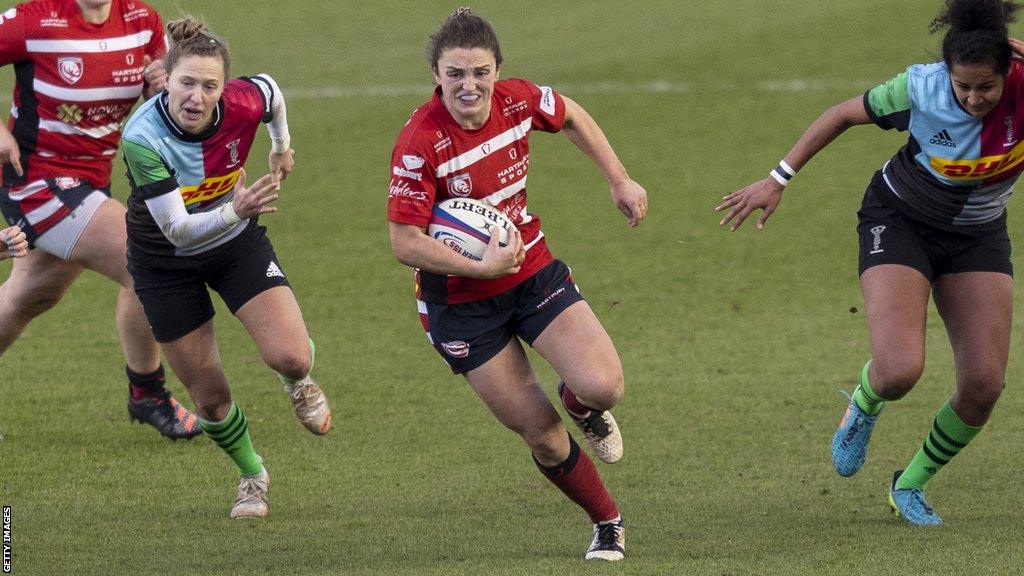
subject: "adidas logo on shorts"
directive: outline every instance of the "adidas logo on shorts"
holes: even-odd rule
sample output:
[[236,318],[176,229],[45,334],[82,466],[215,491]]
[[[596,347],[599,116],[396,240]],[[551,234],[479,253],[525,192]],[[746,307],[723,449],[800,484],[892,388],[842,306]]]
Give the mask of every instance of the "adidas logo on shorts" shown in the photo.
[[275,262],[271,261],[267,269],[266,274],[267,277],[280,277],[284,278],[284,274]]

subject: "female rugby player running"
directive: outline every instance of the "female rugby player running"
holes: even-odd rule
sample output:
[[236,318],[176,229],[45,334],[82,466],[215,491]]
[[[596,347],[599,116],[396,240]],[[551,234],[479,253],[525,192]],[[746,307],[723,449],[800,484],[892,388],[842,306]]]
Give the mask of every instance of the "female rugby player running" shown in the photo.
[[[146,103],[127,121],[124,137],[124,150],[132,192],[128,208],[128,265],[141,303],[168,362],[193,397],[203,430],[236,464],[242,476],[231,517],[262,517],[268,513],[269,476],[252,446],[244,414],[233,401],[221,364],[212,322],[214,311],[206,286],[215,289],[253,337],[264,361],[279,375],[305,428],[317,435],[328,433],[332,417],[325,395],[310,376],[315,352],[297,303],[263,227],[257,224],[258,215],[273,212],[280,184],[294,166],[283,97],[275,82],[266,75],[225,81],[231,68],[227,44],[190,16],[168,24],[171,46],[164,60],[168,75],[167,93]],[[272,144],[269,173],[247,188],[243,169],[259,123],[268,123]]]
[[16,79],[9,128],[0,126],[0,162],[3,166],[0,190],[0,210],[9,223],[21,226],[34,250],[14,263],[10,276],[0,287],[0,356],[10,347],[33,319],[55,306],[86,267],[120,284],[116,310],[116,323],[125,358],[129,390],[128,410],[132,419],[152,425],[168,438],[189,438],[202,433],[195,416],[176,401],[165,388],[159,350],[135,294],[126,267],[125,207],[110,197],[110,174],[121,136],[121,125],[142,94],[145,99],[164,90],[166,73],[159,59],[166,49],[161,17],[150,6],[135,0],[40,0],[20,4],[0,15],[0,64],[13,64]]
[[853,476],[863,465],[873,428],[885,404],[904,397],[921,377],[924,368],[927,303],[932,294],[946,327],[956,363],[956,391],[939,410],[921,448],[905,468],[894,473],[888,500],[894,512],[914,525],[938,525],[942,520],[924,498],[926,483],[983,429],[1002,390],[1009,349],[1012,305],[1012,268],[1005,207],[1024,164],[1024,63],[1013,60],[1007,29],[1021,5],[1000,0],[950,0],[932,24],[933,32],[946,26],[942,62],[911,66],[892,80],[830,109],[814,122],[768,178],[726,196],[716,210],[727,212],[721,222],[737,229],[754,210],[763,210],[757,225],[761,229],[779,204],[785,184],[816,154],[850,126],[874,123],[885,129],[909,130],[909,141],[873,176],[859,212],[860,280],[868,317],[872,353],[832,442],[832,461],[840,476]]
[[[624,390],[622,368],[612,341],[579,293],[566,265],[550,256],[538,218],[527,210],[526,187],[530,131],[565,132],[568,138],[592,159],[610,183],[612,199],[634,227],[643,220],[647,207],[646,190],[630,179],[597,124],[579,105],[550,89],[520,79],[498,80],[503,57],[493,28],[483,19],[464,8],[455,11],[430,39],[428,53],[437,88],[432,99],[417,109],[399,136],[393,152],[388,211],[391,242],[398,261],[417,269],[418,305],[430,341],[455,372],[462,375],[499,421],[524,439],[542,473],[586,511],[593,523],[593,537],[586,559],[620,560],[624,553],[624,528],[619,512],[590,459],[579,449],[541,388],[519,340],[531,345],[563,378],[558,391],[564,407],[598,457],[611,464],[622,456],[622,439],[610,409],[621,400]],[[495,234],[481,261],[466,259],[425,234],[434,204],[452,197],[470,197],[498,207],[516,226],[506,247],[499,247]]]

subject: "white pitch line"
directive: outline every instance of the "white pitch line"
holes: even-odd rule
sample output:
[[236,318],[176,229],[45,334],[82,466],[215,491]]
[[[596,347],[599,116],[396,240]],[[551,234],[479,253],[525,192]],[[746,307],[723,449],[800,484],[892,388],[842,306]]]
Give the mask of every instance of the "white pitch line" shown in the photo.
[[[798,79],[760,81],[748,84],[723,82],[701,83],[661,80],[631,83],[613,82],[602,82],[556,85],[556,89],[568,95],[577,94],[677,94],[712,92],[736,92],[743,91],[797,93],[804,92],[827,92],[831,91],[852,92],[863,91],[877,85],[869,81]],[[345,85],[302,88],[284,88],[285,96],[290,99],[307,100],[410,96],[422,96],[430,93],[434,88],[427,84],[410,84],[378,85],[369,84],[365,85]]]

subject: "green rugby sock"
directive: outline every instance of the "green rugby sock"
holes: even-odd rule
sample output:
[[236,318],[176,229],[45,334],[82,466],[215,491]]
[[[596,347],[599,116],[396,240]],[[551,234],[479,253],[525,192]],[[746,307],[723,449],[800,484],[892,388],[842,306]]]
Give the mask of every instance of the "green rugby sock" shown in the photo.
[[870,415],[874,415],[880,412],[884,406],[886,401],[875,393],[871,387],[869,381],[869,368],[871,361],[869,360],[862,369],[861,382],[854,392],[853,397],[858,406],[861,410]]
[[896,483],[896,489],[916,488],[923,490],[927,482],[946,464],[957,454],[982,430],[984,426],[969,426],[960,419],[947,401],[937,413],[932,429],[919,450]]
[[208,437],[212,440],[234,461],[242,476],[253,476],[259,474],[263,466],[258,456],[253,449],[245,415],[233,401],[231,407],[226,418],[219,422],[210,422],[199,418],[200,425]]
[[[311,373],[315,363],[316,351],[316,347],[314,341],[310,338],[308,339],[311,352],[311,361],[310,370],[307,374]],[[286,384],[293,385],[300,381],[301,379],[298,380],[289,378],[281,374],[278,374],[279,379]]]

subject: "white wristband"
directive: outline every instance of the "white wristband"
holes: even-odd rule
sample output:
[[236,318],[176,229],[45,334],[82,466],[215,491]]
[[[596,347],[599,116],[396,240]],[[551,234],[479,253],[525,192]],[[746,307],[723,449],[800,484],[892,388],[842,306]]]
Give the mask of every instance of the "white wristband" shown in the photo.
[[783,160],[782,159],[777,167],[772,170],[769,175],[784,187],[787,186],[791,179],[796,175],[796,171]]

